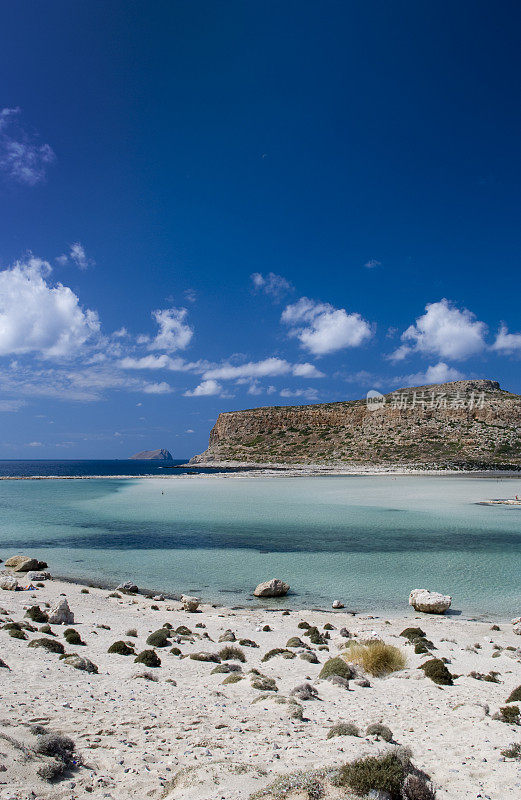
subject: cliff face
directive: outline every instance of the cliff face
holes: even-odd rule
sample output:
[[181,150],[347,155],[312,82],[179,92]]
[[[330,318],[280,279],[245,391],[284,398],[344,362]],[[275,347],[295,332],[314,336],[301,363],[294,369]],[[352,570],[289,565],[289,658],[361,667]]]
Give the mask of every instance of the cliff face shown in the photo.
[[378,397],[369,406],[367,400],[287,407],[268,407],[220,414],[211,432],[208,450],[192,459],[192,463],[225,462],[297,464],[414,464],[434,466],[492,466],[521,465],[521,397],[502,390],[495,380],[475,380],[403,389]]

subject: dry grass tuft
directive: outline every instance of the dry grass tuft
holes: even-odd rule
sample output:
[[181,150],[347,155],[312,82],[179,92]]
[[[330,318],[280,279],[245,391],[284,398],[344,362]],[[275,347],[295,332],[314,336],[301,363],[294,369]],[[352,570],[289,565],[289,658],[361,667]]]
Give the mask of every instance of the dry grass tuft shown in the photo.
[[373,640],[361,643],[351,642],[344,654],[347,660],[360,666],[368,673],[376,677],[381,677],[404,668],[406,664],[406,656],[400,649],[392,645],[387,644],[381,640]]

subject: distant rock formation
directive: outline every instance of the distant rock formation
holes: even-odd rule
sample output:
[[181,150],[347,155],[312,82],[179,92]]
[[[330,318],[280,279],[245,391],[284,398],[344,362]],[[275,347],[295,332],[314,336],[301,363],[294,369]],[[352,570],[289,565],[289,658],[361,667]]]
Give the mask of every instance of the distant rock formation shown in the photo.
[[147,450],[139,452],[130,457],[130,460],[150,460],[166,462],[172,462],[173,458],[171,454],[168,450],[164,449],[158,449],[154,450]]
[[210,435],[209,447],[204,453],[191,459],[191,464],[261,464],[349,466],[354,465],[419,465],[423,467],[491,468],[513,466],[521,469],[521,396],[502,390],[496,380],[478,379],[400,389],[384,396],[374,391],[362,400],[298,406],[280,406],[221,413]]

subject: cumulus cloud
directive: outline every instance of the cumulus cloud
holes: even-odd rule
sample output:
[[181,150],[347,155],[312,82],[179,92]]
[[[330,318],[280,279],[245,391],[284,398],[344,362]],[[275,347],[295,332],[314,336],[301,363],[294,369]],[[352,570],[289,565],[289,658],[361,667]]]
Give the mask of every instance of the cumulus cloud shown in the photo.
[[372,336],[371,325],[357,313],[348,313],[344,308],[338,309],[327,303],[318,303],[306,297],[302,297],[295,304],[287,305],[280,320],[289,327],[289,335],[298,338],[302,346],[314,355],[320,356],[335,352],[342,349],[359,346]]
[[45,179],[48,166],[55,161],[55,155],[51,147],[47,144],[40,144],[35,136],[31,136],[20,126],[19,119],[21,111],[19,108],[5,108],[0,111],[0,169],[13,181],[30,186],[34,186]]
[[265,277],[262,273],[255,272],[250,277],[255,291],[260,291],[278,301],[286,293],[293,291],[294,287],[287,279],[270,271]]
[[202,376],[206,379],[216,379],[220,380],[239,379],[253,379],[265,377],[273,377],[290,374],[300,377],[317,378],[324,377],[323,373],[316,369],[314,365],[308,363],[296,364],[292,364],[283,359],[272,357],[256,362],[250,362],[240,365],[232,365],[228,363],[206,370]]
[[138,343],[147,344],[149,349],[156,349],[169,351],[182,350],[186,348],[190,342],[193,336],[193,328],[185,322],[189,311],[185,308],[173,308],[156,310],[151,313],[159,327],[159,331],[154,338],[143,336],[139,337]]
[[381,266],[381,262],[376,259],[372,258],[371,257],[364,265],[365,268],[372,269]]
[[504,325],[501,325],[491,349],[500,353],[507,354],[521,353],[521,333],[513,334],[508,332],[508,328]]
[[0,355],[35,353],[47,358],[72,356],[90,339],[99,334],[100,324],[97,312],[80,307],[79,299],[71,289],[60,283],[52,284],[50,280],[52,269],[48,262],[31,256],[24,262],[17,262],[11,267],[0,271]]
[[484,337],[488,327],[476,318],[473,313],[466,309],[461,310],[454,306],[445,298],[438,302],[425,305],[425,314],[421,316],[403,333],[401,338],[404,343],[390,356],[393,361],[401,361],[411,353],[434,354],[444,358],[461,360],[480,352],[486,347]]
[[165,382],[160,382],[156,383],[145,383],[142,388],[142,391],[147,394],[162,394],[171,393],[173,390],[169,384]]
[[215,380],[203,380],[194,390],[187,390],[183,395],[187,397],[194,397],[218,395],[222,393],[222,386]]
[[465,376],[458,370],[449,366],[444,362],[439,362],[438,364],[429,366],[425,372],[419,372],[414,374],[403,376],[395,381],[407,386],[414,386],[432,384],[440,384],[463,379]]

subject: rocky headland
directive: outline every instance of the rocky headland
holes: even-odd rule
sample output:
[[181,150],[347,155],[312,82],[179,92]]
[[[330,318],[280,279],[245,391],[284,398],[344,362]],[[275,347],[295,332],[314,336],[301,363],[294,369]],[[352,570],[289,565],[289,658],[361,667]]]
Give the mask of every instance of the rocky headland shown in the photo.
[[443,384],[401,389],[386,395],[377,395],[373,399],[309,405],[264,407],[220,414],[211,432],[208,450],[190,460],[192,465],[203,464],[225,465],[230,464],[302,466],[309,465],[344,468],[397,467],[432,469],[516,470],[521,468],[521,396],[504,391],[495,380],[466,380]]

